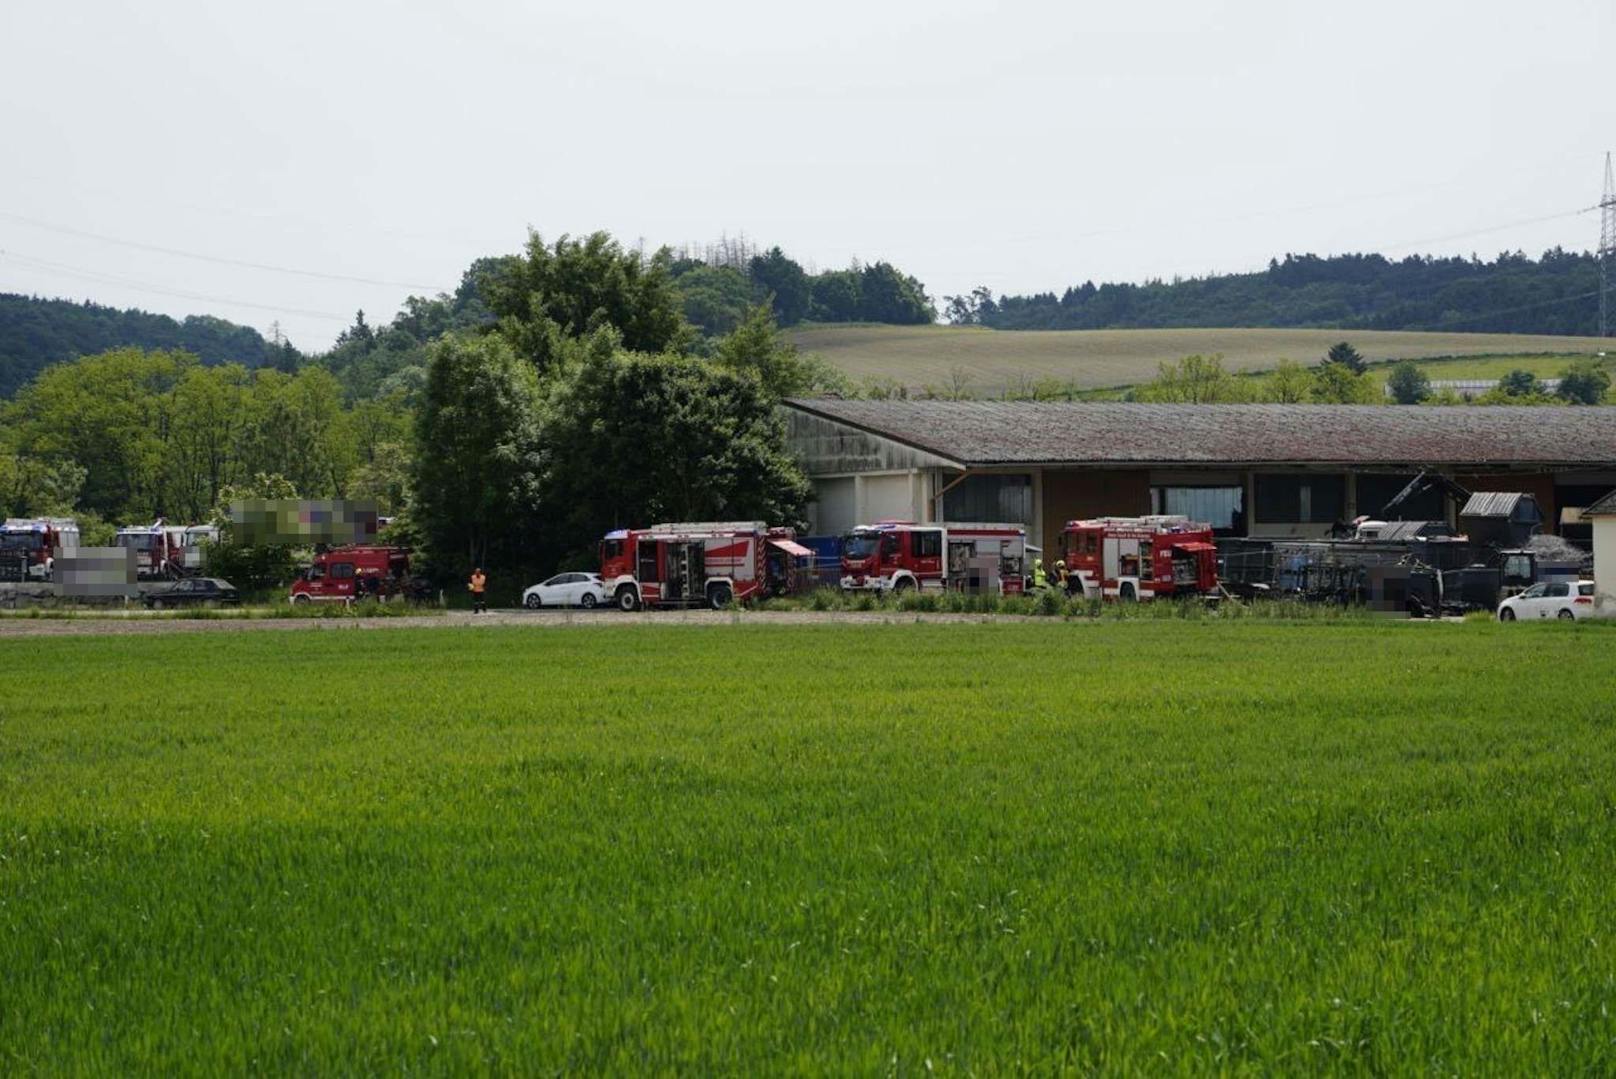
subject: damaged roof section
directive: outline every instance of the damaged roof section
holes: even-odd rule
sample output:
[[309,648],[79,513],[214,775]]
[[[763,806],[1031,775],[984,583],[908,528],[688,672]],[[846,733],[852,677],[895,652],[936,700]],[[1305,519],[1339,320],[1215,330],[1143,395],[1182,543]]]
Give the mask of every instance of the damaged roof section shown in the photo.
[[1616,407],[1570,407],[1223,404],[1212,405],[1093,402],[874,401],[793,398],[786,407],[971,467],[1000,465],[1187,464],[1433,464],[1609,467],[1616,463]]

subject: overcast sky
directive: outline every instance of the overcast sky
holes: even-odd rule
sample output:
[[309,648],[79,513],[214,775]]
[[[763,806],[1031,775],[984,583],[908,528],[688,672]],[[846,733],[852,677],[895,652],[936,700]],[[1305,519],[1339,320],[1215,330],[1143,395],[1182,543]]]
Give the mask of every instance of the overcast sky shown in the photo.
[[[276,319],[300,348],[325,348],[358,307],[385,323],[407,293],[452,288],[473,257],[516,250],[530,225],[546,236],[605,228],[627,242],[683,244],[743,233],[820,269],[885,258],[921,278],[934,298],[984,283],[999,292],[1059,290],[1072,283],[1249,270],[1286,251],[1480,252],[1595,247],[1599,191],[1604,150],[1616,146],[1616,98],[1610,88],[1616,4],[1586,0],[1315,4],[1289,2],[1017,3],[519,3],[514,0],[235,4],[214,0],[0,4],[0,288],[174,313],[211,313],[266,329]],[[358,280],[298,276],[265,267],[314,271]]]

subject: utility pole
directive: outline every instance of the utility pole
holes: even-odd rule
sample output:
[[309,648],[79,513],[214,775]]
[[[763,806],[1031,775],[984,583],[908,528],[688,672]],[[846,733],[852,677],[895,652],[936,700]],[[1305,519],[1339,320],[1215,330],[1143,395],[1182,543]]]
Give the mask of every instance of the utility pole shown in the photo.
[[1616,275],[1613,271],[1613,264],[1616,260],[1616,178],[1613,174],[1611,152],[1606,153],[1603,195],[1599,205],[1601,213],[1601,231],[1598,251],[1599,273],[1599,337],[1610,336],[1613,322],[1616,318],[1616,305],[1612,304],[1611,293]]

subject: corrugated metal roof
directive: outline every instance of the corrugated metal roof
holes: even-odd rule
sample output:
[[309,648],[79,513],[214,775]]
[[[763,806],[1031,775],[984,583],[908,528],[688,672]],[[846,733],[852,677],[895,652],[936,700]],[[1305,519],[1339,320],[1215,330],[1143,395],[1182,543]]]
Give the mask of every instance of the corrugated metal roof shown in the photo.
[[1401,541],[1423,537],[1433,538],[1451,536],[1453,532],[1444,521],[1391,521],[1378,529],[1375,538],[1380,541]]
[[1492,517],[1509,518],[1524,495],[1518,492],[1478,492],[1471,495],[1460,512],[1460,516],[1471,517]]
[[1592,516],[1616,516],[1616,491],[1612,491],[1580,511],[1580,517],[1585,518]]
[[1452,464],[1476,466],[1543,465],[1616,467],[1616,407],[1535,408],[1503,406],[1422,407],[1410,406],[1237,404],[1210,405],[1091,402],[867,401],[830,399],[787,400],[788,406],[974,466],[1009,464]]

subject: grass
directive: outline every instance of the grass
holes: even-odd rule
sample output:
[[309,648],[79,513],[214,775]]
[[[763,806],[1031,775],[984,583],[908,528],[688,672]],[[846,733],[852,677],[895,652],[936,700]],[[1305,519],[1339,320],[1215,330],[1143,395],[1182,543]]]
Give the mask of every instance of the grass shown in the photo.
[[819,587],[800,595],[764,600],[747,609],[778,611],[978,614],[1114,620],[1165,619],[1202,621],[1250,619],[1327,621],[1375,617],[1367,608],[1307,602],[1286,598],[1247,602],[1225,597],[1214,603],[1199,599],[1161,600],[1139,603],[1123,603],[1067,595],[1051,587],[1025,595],[969,594],[957,591],[895,594],[867,591],[845,592],[833,587]]
[[792,331],[793,340],[805,351],[814,352],[856,380],[889,379],[907,387],[948,386],[956,369],[966,375],[970,392],[990,396],[1023,382],[1049,379],[1082,390],[1137,384],[1155,377],[1159,363],[1194,353],[1221,353],[1230,371],[1266,371],[1285,358],[1314,363],[1336,342],[1347,338],[1369,361],[1467,356],[1563,353],[1592,354],[1608,347],[1608,341],[1596,338],[1496,334],[1308,329],[1167,329],[1076,331],[995,331],[965,326],[806,325]]
[[[1590,358],[1585,354],[1562,353],[1459,357],[1424,361],[1416,364],[1433,380],[1496,380],[1513,370],[1524,369],[1541,378],[1558,378],[1573,361]],[[1391,371],[1390,364],[1370,367],[1370,374],[1383,383]],[[1611,351],[1616,354],[1616,345],[1611,345]]]
[[341,636],[275,633],[9,640],[0,722],[0,1061],[8,1074],[285,1072],[988,1073],[1012,1071],[1609,1074],[1616,1068],[1615,746],[1608,686],[1616,639],[1609,627],[1040,621],[1008,624],[421,629]]
[[283,601],[269,604],[210,608],[190,607],[159,611],[133,605],[126,608],[107,604],[82,605],[65,602],[0,610],[0,619],[54,619],[63,620],[112,617],[133,620],[224,620],[353,619],[429,616],[446,613],[438,605],[397,602],[383,603],[368,600],[353,604],[331,602],[294,604]]

